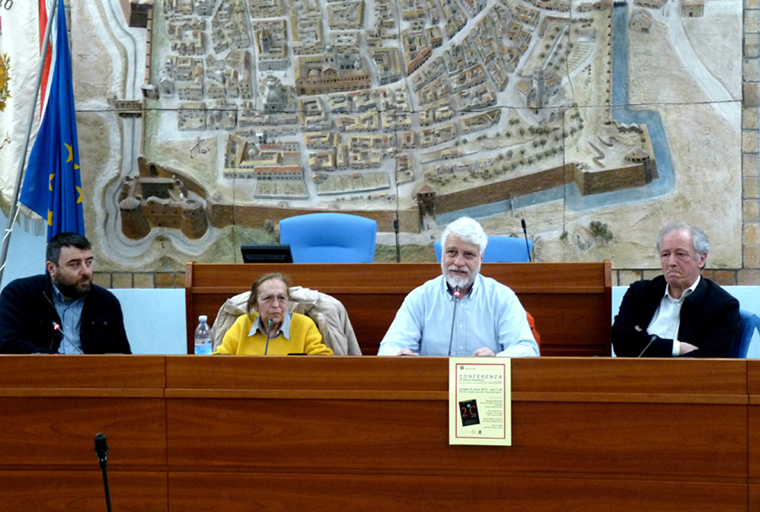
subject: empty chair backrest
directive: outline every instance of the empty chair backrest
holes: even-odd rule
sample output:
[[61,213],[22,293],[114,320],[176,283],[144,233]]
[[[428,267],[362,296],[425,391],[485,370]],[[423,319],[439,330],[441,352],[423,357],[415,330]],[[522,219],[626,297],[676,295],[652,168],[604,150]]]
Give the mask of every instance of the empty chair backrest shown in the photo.
[[287,218],[280,221],[280,242],[290,245],[294,263],[370,263],[374,260],[377,226],[376,221],[363,217],[340,213],[316,213]]
[[740,310],[740,325],[733,345],[731,357],[738,358],[746,358],[749,347],[755,330],[760,328],[760,318],[750,311],[744,310]]

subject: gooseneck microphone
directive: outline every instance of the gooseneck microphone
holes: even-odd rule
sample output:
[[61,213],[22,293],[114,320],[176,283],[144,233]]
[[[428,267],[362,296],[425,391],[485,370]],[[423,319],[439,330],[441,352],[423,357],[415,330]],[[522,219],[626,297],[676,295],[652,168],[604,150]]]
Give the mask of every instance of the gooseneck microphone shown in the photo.
[[657,336],[655,335],[651,335],[649,343],[646,346],[642,352],[636,357],[641,358],[646,351],[657,338]]
[[522,227],[524,234],[525,242],[526,246],[526,250],[528,257],[529,262],[532,262],[532,260],[530,248],[528,240],[527,227],[526,221],[522,217],[521,222]]
[[398,208],[396,211],[396,217],[393,223],[395,236],[396,252],[396,262],[399,263],[401,262],[400,244],[399,237],[399,229]]
[[[71,342],[63,330],[61,325],[57,321],[52,321],[52,326],[54,333],[59,333],[62,340],[65,340]],[[55,340],[55,335],[54,335],[50,345],[50,350],[52,351]],[[59,345],[60,347],[60,342]]]
[[105,434],[99,433],[95,437],[95,449],[103,475],[104,484],[107,508],[108,512],[111,512],[110,494],[109,489],[107,473],[108,446]]
[[52,325],[53,333],[50,344],[49,349],[52,352],[56,339],[55,333],[60,333],[63,337],[63,333],[60,324],[55,321],[52,321]]
[[453,337],[455,325],[456,313],[458,303],[460,299],[460,286],[457,285],[454,290],[452,294],[454,298],[454,308],[453,313],[451,330],[449,346],[448,351],[448,356],[451,357],[452,349]]
[[268,347],[270,339],[270,334],[273,323],[273,319],[269,318],[271,319],[268,320],[267,335],[265,350],[265,355],[269,354],[268,353]]

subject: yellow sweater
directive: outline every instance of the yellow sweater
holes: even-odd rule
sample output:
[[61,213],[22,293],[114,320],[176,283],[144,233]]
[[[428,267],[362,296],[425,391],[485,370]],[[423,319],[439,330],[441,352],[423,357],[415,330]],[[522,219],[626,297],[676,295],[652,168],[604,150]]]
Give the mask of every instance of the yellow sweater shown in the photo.
[[[333,351],[322,343],[322,336],[313,321],[304,315],[293,313],[290,322],[290,339],[286,339],[282,334],[275,338],[270,339],[267,354],[272,355],[286,355],[290,353],[306,353],[310,355],[333,355]],[[215,354],[258,355],[264,355],[266,344],[266,337],[262,332],[257,330],[253,336],[249,336],[252,327],[257,314],[253,314],[240,316],[225,334],[222,344],[217,348]]]

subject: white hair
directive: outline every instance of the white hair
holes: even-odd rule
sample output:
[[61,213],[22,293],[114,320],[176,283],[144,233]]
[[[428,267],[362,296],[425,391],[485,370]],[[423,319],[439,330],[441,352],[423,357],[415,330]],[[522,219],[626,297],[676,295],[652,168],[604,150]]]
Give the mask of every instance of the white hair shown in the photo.
[[660,250],[662,241],[664,237],[672,231],[681,230],[688,231],[692,238],[692,243],[697,255],[706,254],[709,252],[709,240],[707,234],[700,228],[681,221],[669,223],[662,228],[656,240],[656,246],[658,253]]
[[448,224],[443,233],[441,239],[442,251],[445,251],[447,238],[452,235],[467,243],[478,245],[480,250],[479,255],[483,256],[488,241],[488,237],[480,224],[471,218],[467,217],[460,217],[460,218]]

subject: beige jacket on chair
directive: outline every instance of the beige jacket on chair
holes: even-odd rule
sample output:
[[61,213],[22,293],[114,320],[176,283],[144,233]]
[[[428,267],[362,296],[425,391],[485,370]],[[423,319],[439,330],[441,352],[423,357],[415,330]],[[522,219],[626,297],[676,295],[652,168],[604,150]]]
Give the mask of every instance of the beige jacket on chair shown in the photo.
[[[296,286],[290,288],[290,296],[289,311],[306,315],[314,321],[323,337],[324,344],[332,349],[335,355],[362,355],[360,348],[346,310],[340,301],[329,295],[310,289]],[[245,292],[228,299],[219,310],[213,328],[213,351],[222,343],[226,332],[241,315],[247,314],[246,306],[251,292]]]

